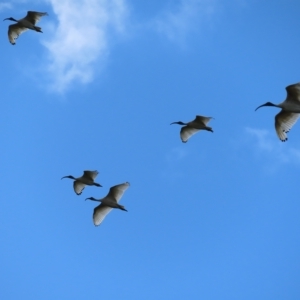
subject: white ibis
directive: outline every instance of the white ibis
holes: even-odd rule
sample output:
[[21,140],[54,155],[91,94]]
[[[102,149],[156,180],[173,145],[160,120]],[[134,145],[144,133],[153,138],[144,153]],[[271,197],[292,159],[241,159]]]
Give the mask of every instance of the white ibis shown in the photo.
[[8,32],[8,36],[9,40],[12,45],[15,45],[15,41],[18,37],[21,34],[29,29],[42,33],[41,27],[35,26],[37,22],[41,19],[40,18],[46,15],[49,15],[45,12],[46,13],[32,11],[28,11],[26,16],[23,18],[19,20],[17,20],[11,17],[9,18],[4,19],[4,20],[8,20],[16,22],[16,23],[9,26]]
[[101,187],[103,186],[98,183],[94,182],[94,181],[98,174],[98,171],[84,171],[83,175],[80,177],[76,178],[71,175],[62,177],[61,179],[65,178],[69,178],[74,180],[73,187],[76,194],[79,195],[81,194],[86,185],[93,186]]
[[281,110],[275,117],[275,128],[277,135],[282,142],[287,141],[287,134],[299,118],[300,114],[300,83],[290,85],[286,87],[287,95],[286,100],[281,103],[275,104],[268,102],[256,108],[255,111],[261,107],[266,106],[271,106],[281,108]]
[[130,185],[129,182],[125,182],[125,183],[117,185],[114,186],[110,188],[109,192],[104,198],[100,199],[96,199],[93,197],[86,198],[86,200],[90,200],[100,202],[102,203],[96,207],[95,207],[93,215],[93,221],[95,226],[99,226],[102,222],[108,213],[114,208],[121,209],[119,210],[127,211],[124,206],[123,206],[119,204],[118,203],[126,190],[127,190]]
[[200,130],[206,130],[212,132],[213,132],[212,128],[207,126],[208,122],[213,118],[211,117],[206,117],[197,115],[195,119],[193,121],[185,123],[181,121],[171,123],[170,125],[175,124],[184,125],[186,125],[181,128],[180,135],[182,142],[186,143],[190,137],[196,133]]

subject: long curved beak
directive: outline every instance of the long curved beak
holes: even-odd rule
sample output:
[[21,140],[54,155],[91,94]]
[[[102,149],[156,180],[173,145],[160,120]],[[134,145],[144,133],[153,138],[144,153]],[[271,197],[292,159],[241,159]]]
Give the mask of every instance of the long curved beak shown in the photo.
[[255,109],[255,111],[264,106],[266,105],[264,104],[262,105],[261,105]]
[[186,125],[188,124],[181,121],[176,121],[178,122],[173,122],[169,125],[175,124],[182,125]]
[[69,176],[65,176],[61,178],[61,180],[68,177]]
[[101,202],[101,201],[96,199],[93,197],[88,197],[90,198],[86,198],[85,201],[88,200],[96,201],[97,202]]
[[6,18],[2,21],[8,20],[10,18]]

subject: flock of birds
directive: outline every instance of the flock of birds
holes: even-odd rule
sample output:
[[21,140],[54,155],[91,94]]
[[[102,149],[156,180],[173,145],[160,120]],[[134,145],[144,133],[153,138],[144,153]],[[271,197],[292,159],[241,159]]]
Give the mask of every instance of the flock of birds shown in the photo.
[[[287,95],[286,100],[278,104],[275,104],[268,102],[256,108],[255,111],[261,107],[270,106],[281,108],[281,110],[275,117],[275,127],[276,133],[280,140],[284,142],[288,139],[287,134],[299,118],[300,114],[300,82],[286,87]],[[95,199],[93,196],[85,199],[100,202],[102,202],[94,209],[93,220],[96,226],[100,225],[108,213],[114,208],[120,209],[127,212],[126,208],[118,203],[130,184],[126,182],[121,184],[111,187],[107,195],[101,199]],[[17,20],[11,17],[3,20],[10,20],[16,22],[8,27],[8,39],[13,46],[18,36],[29,29],[39,32],[42,32],[41,27],[36,26],[41,17],[48,15],[47,13],[28,11],[26,16],[19,20]],[[180,131],[180,137],[182,142],[186,143],[190,137],[199,131],[202,130],[213,132],[212,128],[207,125],[209,121],[214,118],[197,115],[195,119],[189,122],[185,123],[181,121],[170,123],[173,124],[183,125]],[[84,171],[84,174],[80,177],[76,178],[71,175],[62,177],[62,178],[69,178],[74,180],[73,188],[77,196],[81,194],[86,185],[100,187],[102,186],[94,181],[98,174],[98,171]]]

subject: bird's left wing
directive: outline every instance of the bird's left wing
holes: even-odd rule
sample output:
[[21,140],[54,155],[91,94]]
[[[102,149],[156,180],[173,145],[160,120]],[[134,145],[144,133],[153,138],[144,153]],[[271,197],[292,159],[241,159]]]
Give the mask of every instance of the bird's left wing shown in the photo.
[[17,23],[16,24],[10,25],[8,31],[8,38],[11,44],[14,45],[15,45],[15,41],[19,36],[19,35],[28,30],[25,26],[24,28]]
[[276,115],[275,118],[275,129],[278,136],[281,141],[285,141],[288,139],[286,133],[288,133],[298,119],[300,115],[299,113],[292,113],[281,110],[281,112]]
[[186,143],[190,137],[199,131],[201,129],[197,129],[187,126],[183,126],[180,131],[180,135],[182,142]]
[[32,11],[28,11],[26,17],[23,19],[26,19],[34,25],[39,22],[40,18],[44,16],[49,15],[45,12],[46,13]]
[[105,205],[101,203],[101,204],[96,207],[95,207],[93,215],[93,221],[95,226],[99,226],[102,222],[106,216],[112,209],[112,208]]
[[73,184],[73,186],[74,190],[77,195],[81,195],[82,192],[86,185],[83,183],[79,181],[75,180]]

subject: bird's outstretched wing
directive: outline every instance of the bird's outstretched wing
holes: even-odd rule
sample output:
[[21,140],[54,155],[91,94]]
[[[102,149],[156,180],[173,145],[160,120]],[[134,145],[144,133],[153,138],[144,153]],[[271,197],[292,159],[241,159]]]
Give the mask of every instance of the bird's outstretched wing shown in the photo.
[[211,117],[206,117],[198,115],[197,115],[194,121],[197,122],[201,122],[206,126],[208,122],[213,118]]
[[300,115],[299,113],[292,113],[281,110],[275,117],[275,129],[278,136],[281,141],[286,141],[288,138],[286,133],[288,133],[290,129],[291,129],[298,119]]
[[102,222],[106,216],[113,208],[107,206],[101,203],[99,206],[95,207],[93,215],[93,221],[95,226],[99,226]]
[[23,18],[27,20],[34,25],[39,22],[40,18],[49,14],[45,13],[47,12],[41,13],[43,12],[28,11],[26,16],[27,17]]
[[90,180],[94,181],[94,180],[97,176],[99,172],[95,170],[96,171],[84,171],[83,177],[84,177]]
[[109,198],[114,201],[119,202],[124,193],[128,188],[130,186],[129,182],[127,182],[122,184],[121,184],[111,187],[107,196]]
[[73,186],[74,190],[77,195],[81,195],[82,192],[86,185],[83,183],[79,181],[75,180],[73,184]]
[[182,142],[186,143],[190,137],[199,131],[201,129],[197,129],[187,126],[183,126],[180,131],[180,135]]
[[17,23],[15,24],[13,24],[8,27],[8,38],[11,44],[14,45],[15,45],[15,41],[19,36],[19,35],[28,30],[26,27],[21,26]]
[[286,87],[287,94],[287,98],[286,101],[288,101],[297,102],[299,105],[300,99],[300,83],[298,83],[296,84],[290,85]]

